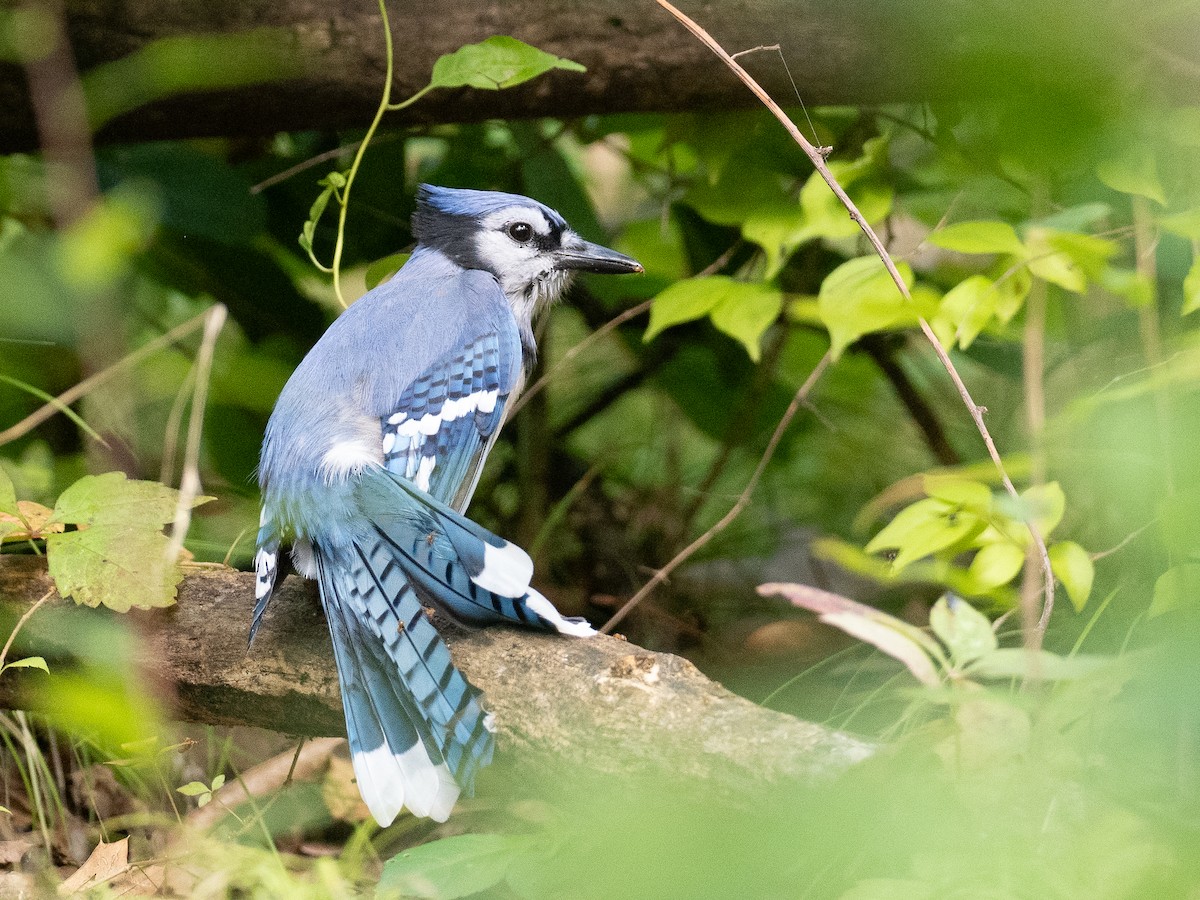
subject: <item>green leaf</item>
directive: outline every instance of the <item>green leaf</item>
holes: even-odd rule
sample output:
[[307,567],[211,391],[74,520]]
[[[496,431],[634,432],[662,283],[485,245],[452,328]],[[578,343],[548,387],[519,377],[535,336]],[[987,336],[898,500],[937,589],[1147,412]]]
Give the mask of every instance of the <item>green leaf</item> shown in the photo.
[[442,56],[435,62],[430,83],[431,88],[471,87],[494,90],[515,86],[554,69],[585,73],[585,67],[573,61],[557,57],[508,36],[493,36],[480,43],[463,46],[456,51]]
[[378,888],[379,893],[398,892],[406,896],[453,900],[482,892],[503,883],[512,862],[537,844],[532,837],[494,834],[464,834],[430,842],[400,853],[385,864]]
[[897,573],[914,561],[946,549],[982,531],[986,524],[978,516],[940,500],[931,498],[915,502],[900,512],[866,547],[867,553],[892,548],[898,551],[892,562],[893,570]]
[[1069,598],[1076,611],[1080,612],[1085,606],[1090,595],[1094,577],[1094,565],[1089,555],[1079,544],[1069,541],[1057,543],[1047,548],[1052,570],[1065,587]]
[[0,670],[0,674],[8,669],[21,668],[33,668],[40,669],[48,673],[49,671],[47,664],[44,658],[40,656],[34,656],[15,660],[7,663]]
[[177,788],[176,791],[186,796],[200,796],[207,793],[211,793],[209,786],[199,781],[193,781]]
[[[824,279],[818,295],[818,310],[831,336],[831,351],[836,358],[852,342],[865,334],[889,328],[916,324],[918,316],[916,308],[903,297],[879,257],[870,256],[853,259],[839,266]],[[911,268],[904,263],[898,263],[897,267],[906,286],[911,287],[913,280]]]
[[15,488],[11,479],[4,470],[0,467],[0,513],[4,513],[9,515],[20,517],[20,512],[17,502]]
[[990,621],[981,613],[965,601],[952,594],[948,594],[937,600],[930,613],[930,624],[933,631],[944,642],[958,666],[963,666],[997,649],[998,643]]
[[77,603],[93,607],[103,605],[118,612],[127,612],[131,607],[148,608],[170,606],[174,601],[176,586],[183,576],[177,565],[165,557],[171,542],[161,531],[125,524],[96,524],[84,530],[49,535],[47,539],[48,569],[62,597],[73,597]]
[[1109,258],[1117,252],[1117,246],[1111,241],[1085,234],[1039,227],[1030,229],[1026,238],[1030,270],[1034,275],[1074,293],[1084,293],[1089,278],[1098,281]]
[[367,266],[364,275],[364,280],[368,290],[373,289],[393,276],[407,261],[411,253],[394,253],[376,260]]
[[1151,603],[1148,613],[1152,617],[1180,610],[1195,610],[1200,604],[1200,563],[1185,563],[1168,569],[1156,580]]
[[644,335],[644,341],[649,341],[669,327],[705,317],[726,298],[738,283],[725,276],[708,276],[683,280],[675,283],[655,297],[651,310],[649,325]]
[[778,289],[761,282],[732,282],[726,295],[710,312],[710,318],[717,329],[742,343],[752,360],[756,362],[760,359],[760,343],[762,335],[777,320],[783,304],[783,295]]
[[1181,314],[1186,315],[1200,308],[1200,257],[1194,257],[1191,265],[1183,281],[1184,302],[1182,307]]
[[1065,495],[1058,482],[1050,482],[1043,485],[1037,485],[1027,489],[1019,494],[1029,516],[1031,516],[1043,537],[1051,533],[1061,521],[1065,510]]
[[1192,241],[1200,241],[1200,205],[1176,213],[1159,217],[1158,224],[1161,229]]
[[977,552],[969,567],[968,573],[973,583],[980,592],[985,592],[1001,585],[1009,583],[1021,570],[1024,564],[1025,550],[1010,541],[1000,540],[986,545]]
[[224,774],[219,774],[212,779],[211,788],[214,793],[215,792],[224,786],[226,778]]
[[933,232],[926,238],[927,242],[949,250],[972,254],[1010,254],[1016,256],[1024,256],[1025,248],[1012,226],[1003,221],[981,220],[956,223]]
[[1157,172],[1157,164],[1150,144],[1140,144],[1115,157],[1102,161],[1097,167],[1097,174],[1102,183],[1115,190],[1128,194],[1143,196],[1165,205],[1165,194]]
[[[57,500],[51,522],[73,523],[79,525],[112,525],[158,527],[174,520],[180,492],[157,482],[128,480],[123,472],[111,472],[97,476],[85,476],[66,489]],[[208,502],[214,498],[201,496],[194,499],[193,507]]]
[[981,482],[954,475],[925,475],[922,479],[924,492],[929,496],[986,516],[990,512],[992,504],[992,493],[990,488]]
[[1043,650],[1032,652],[1023,648],[999,648],[977,659],[967,669],[972,676],[991,678],[1022,678],[1031,677],[1046,680],[1068,680],[1086,676],[1111,662],[1106,658],[1081,654],[1065,657]]
[[962,349],[967,349],[995,315],[1001,295],[992,280],[982,275],[973,275],[956,285],[942,297],[937,318],[946,320],[951,328],[951,343],[958,343]]
[[[310,209],[309,217],[302,226],[302,232],[298,239],[301,247],[311,254],[316,227],[320,220],[335,190],[332,176],[339,173],[332,172],[319,182],[324,188],[314,201]],[[344,184],[344,175],[341,180]]]

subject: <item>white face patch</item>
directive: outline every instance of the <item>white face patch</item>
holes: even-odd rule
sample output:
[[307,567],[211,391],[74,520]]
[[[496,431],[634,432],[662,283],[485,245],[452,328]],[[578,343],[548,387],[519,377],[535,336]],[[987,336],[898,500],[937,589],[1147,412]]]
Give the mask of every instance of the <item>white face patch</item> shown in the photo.
[[[496,211],[483,218],[476,239],[476,251],[495,275],[503,291],[520,317],[528,318],[541,307],[557,299],[569,281],[570,273],[557,269],[552,254],[539,248],[537,239],[549,237],[554,229],[542,211],[534,207],[517,205]],[[514,223],[525,223],[533,230],[533,239],[523,243],[514,239],[508,232]],[[569,230],[562,233],[565,242],[571,234]]]

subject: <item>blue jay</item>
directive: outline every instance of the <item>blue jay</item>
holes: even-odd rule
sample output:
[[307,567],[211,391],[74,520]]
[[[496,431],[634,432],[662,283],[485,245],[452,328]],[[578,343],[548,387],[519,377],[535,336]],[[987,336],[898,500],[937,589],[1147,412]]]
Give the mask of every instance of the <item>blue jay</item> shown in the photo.
[[580,238],[554,210],[524,196],[421,185],[412,222],[417,248],[398,274],[365,295],[336,320],[296,369],[281,393],[266,429],[259,473],[263,502],[256,559],[256,601],[249,639],[257,632],[277,578],[281,545],[291,541],[294,568],[317,583],[332,638],[356,780],[368,808],[380,825],[388,825],[405,806],[414,815],[446,821],[461,791],[471,792],[477,772],[494,754],[494,723],[481,704],[482,695],[456,668],[425,607],[430,607],[467,626],[509,622],[580,637],[596,633],[583,619],[563,617],[530,583],[533,567],[528,554],[463,517],[486,457],[535,360],[533,317],[562,294],[574,272],[641,273],[638,261]]

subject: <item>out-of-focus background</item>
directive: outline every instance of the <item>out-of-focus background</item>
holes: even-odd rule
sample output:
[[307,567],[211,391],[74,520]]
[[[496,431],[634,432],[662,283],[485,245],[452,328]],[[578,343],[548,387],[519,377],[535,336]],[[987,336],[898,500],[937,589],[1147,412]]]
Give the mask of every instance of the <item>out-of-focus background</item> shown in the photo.
[[[395,43],[393,103],[423,88],[439,55],[502,33],[588,67],[560,66],[511,89],[437,88],[406,110],[385,114],[358,167],[341,238],[333,183],[351,167],[385,83],[384,23],[368,0],[316,13],[301,4],[153,5],[24,4],[0,11],[0,461],[25,517],[50,509],[84,476],[114,471],[177,488],[190,465],[212,501],[195,508],[185,546],[195,560],[248,568],[259,514],[255,467],[265,421],[288,375],[342,307],[298,238],[323,192],[330,204],[307,234],[314,255],[327,266],[340,245],[341,290],[348,302],[393,272],[412,241],[409,218],[420,182],[526,193],[556,208],[581,234],[639,258],[645,277],[581,280],[541,324],[537,385],[496,443],[470,511],[475,520],[531,550],[540,588],[564,611],[603,624],[659,570],[718,522],[720,530],[623,618],[617,629],[638,645],[679,654],[746,699],[878,742],[881,753],[828,783],[774,785],[733,797],[696,785],[498,774],[444,826],[408,819],[380,832],[356,803],[346,764],[230,811],[202,835],[182,822],[225,781],[296,742],[269,732],[175,724],[135,665],[139,627],[116,614],[35,612],[4,661],[46,656],[39,640],[72,650],[44,672],[0,670],[36,686],[39,712],[0,712],[0,891],[51,891],[103,842],[129,837],[130,867],[100,893],[337,897],[375,890],[424,896],[1193,897],[1200,891],[1200,672],[1196,667],[1200,576],[1200,108],[1197,4],[713,4],[689,10],[785,106],[890,250],[913,294],[903,301],[859,231],[793,140],[713,56],[658,5],[499,2],[389,8]],[[767,581],[809,584],[881,609],[890,644],[849,612],[836,625],[754,587]],[[1020,499],[1007,493],[959,393],[918,325],[927,320],[978,404]],[[1058,586],[1044,640],[1032,630],[1044,596],[1027,521],[1045,537]],[[46,552],[12,515],[0,521],[5,555]],[[99,375],[65,411],[26,425],[48,399]],[[771,439],[796,392],[828,355],[828,364],[775,444]],[[204,350],[201,317],[219,302],[229,318]],[[207,388],[202,431],[189,426],[199,383]],[[19,610],[0,619],[0,643],[16,628]]]

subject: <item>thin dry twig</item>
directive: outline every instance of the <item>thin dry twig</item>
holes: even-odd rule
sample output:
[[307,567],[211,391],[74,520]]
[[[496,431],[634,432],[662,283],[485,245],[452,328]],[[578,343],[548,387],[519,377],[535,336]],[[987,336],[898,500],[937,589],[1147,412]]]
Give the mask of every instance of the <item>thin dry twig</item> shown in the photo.
[[209,309],[205,318],[205,327],[195,364],[195,384],[177,506],[171,533],[171,539],[166,551],[166,557],[170,562],[177,559],[190,524],[193,502],[200,492],[199,455],[211,368],[216,341],[227,319],[227,308],[219,302]]
[[0,652],[0,672],[3,671],[7,656],[17,635],[32,615],[57,592],[53,589],[48,591],[31,606],[18,620]]
[[112,365],[76,384],[16,424],[0,432],[0,445],[19,439],[66,406],[75,402],[119,373],[135,365],[159,350],[176,342],[202,325],[210,313],[206,311],[172,329],[125,356]]
[[[911,303],[911,295],[892,259],[881,240],[831,173],[820,150],[807,140],[782,109],[745,69],[699,25],[666,0],[655,0],[723,61],[772,113],[802,149],[830,188],[868,239],[903,297]],[[1007,491],[1014,498],[1019,500],[1019,495],[1005,468],[1002,460],[983,418],[986,409],[976,404],[945,349],[924,317],[918,316],[919,325],[953,382],[970,414]],[[1053,607],[1054,595],[1054,578],[1045,541],[1036,525],[1031,520],[1028,525],[1039,555],[1043,574],[1044,600],[1042,616],[1037,628],[1043,633]]]
[[636,606],[652,591],[669,577],[674,570],[706,545],[737,518],[746,507],[764,472],[773,457],[786,430],[820,377],[831,362],[831,355],[827,352],[798,390],[777,425],[759,462],[742,492],[728,512],[717,522],[681,551],[664,566],[613,615],[599,631],[609,633]]

